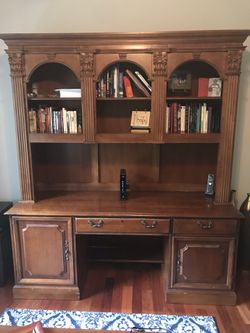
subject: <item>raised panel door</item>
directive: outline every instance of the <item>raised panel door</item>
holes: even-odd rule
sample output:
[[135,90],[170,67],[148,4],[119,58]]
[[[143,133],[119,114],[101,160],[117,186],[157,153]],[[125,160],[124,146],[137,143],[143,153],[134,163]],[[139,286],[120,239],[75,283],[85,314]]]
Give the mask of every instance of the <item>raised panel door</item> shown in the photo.
[[204,289],[227,290],[232,289],[233,280],[232,279],[234,259],[234,254],[235,242],[234,238],[207,238],[199,237],[195,238],[187,237],[173,237],[172,242],[172,263],[171,286],[173,288],[185,288]]
[[30,217],[14,217],[12,221],[14,229],[15,239],[14,243],[15,263],[17,268],[16,272],[16,282],[20,283],[57,284],[74,284],[73,256],[72,233],[71,218],[52,218],[42,217],[38,218]]

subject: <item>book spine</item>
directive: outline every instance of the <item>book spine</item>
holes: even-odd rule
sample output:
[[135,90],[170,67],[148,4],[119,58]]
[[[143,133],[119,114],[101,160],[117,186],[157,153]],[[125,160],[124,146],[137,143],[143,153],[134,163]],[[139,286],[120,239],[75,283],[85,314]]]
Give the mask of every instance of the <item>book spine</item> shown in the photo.
[[133,97],[133,92],[130,80],[128,76],[124,76],[123,78],[125,93],[126,97],[130,98]]

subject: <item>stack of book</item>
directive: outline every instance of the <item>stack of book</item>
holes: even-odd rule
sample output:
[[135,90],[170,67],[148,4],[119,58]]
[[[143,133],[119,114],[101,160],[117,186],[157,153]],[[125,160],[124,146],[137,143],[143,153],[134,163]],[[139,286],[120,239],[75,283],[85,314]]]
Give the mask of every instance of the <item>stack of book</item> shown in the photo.
[[37,110],[33,109],[29,110],[29,123],[30,133],[68,134],[74,134],[81,133],[82,131],[81,116],[80,118],[81,112],[74,110],[68,110],[64,108],[56,110],[46,106],[44,107],[39,107]]
[[131,118],[131,133],[141,133],[139,134],[145,133],[149,133],[150,131],[150,111],[139,111],[135,110],[137,111],[132,111]]
[[134,72],[129,69],[122,70],[117,66],[115,66],[108,70],[102,75],[100,80],[97,83],[97,97],[104,98],[110,97],[115,98],[121,98],[125,97],[129,98],[137,96],[137,91],[144,96],[149,97],[151,96],[151,90],[152,92],[151,86],[145,77],[138,71],[134,71]]

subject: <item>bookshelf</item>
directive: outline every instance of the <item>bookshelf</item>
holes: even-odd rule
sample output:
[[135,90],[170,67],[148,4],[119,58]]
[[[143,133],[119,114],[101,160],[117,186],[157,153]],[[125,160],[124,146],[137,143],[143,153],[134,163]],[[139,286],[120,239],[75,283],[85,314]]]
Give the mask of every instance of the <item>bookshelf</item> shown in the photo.
[[[44,298],[79,299],[81,285],[90,262],[135,262],[161,265],[167,301],[180,303],[235,304],[236,264],[238,233],[241,215],[230,201],[233,150],[241,60],[245,40],[249,34],[248,30],[186,32],[89,34],[0,34],[7,46],[13,87],[13,96],[16,118],[22,200],[9,210],[15,271],[14,298]],[[133,111],[150,112],[146,131],[138,130],[137,125],[130,127]],[[126,169],[129,185],[128,200],[119,201],[119,169]],[[208,174],[215,175],[215,197],[206,197],[205,193]],[[53,262],[50,268],[47,264],[47,256],[41,254],[39,248],[44,246],[45,241]],[[209,91],[212,82],[217,84]]]

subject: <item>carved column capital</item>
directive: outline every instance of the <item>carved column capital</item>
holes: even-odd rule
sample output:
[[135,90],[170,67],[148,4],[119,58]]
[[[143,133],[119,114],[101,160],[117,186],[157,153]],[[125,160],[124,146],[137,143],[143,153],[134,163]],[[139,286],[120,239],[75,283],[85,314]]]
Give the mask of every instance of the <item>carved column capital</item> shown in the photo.
[[24,57],[22,52],[8,52],[9,61],[11,73],[11,76],[20,77],[24,76]]
[[92,53],[81,53],[80,61],[81,65],[81,76],[94,76],[94,54]]
[[241,61],[242,55],[242,50],[229,50],[227,54],[227,74],[240,74]]
[[158,51],[153,54],[153,67],[154,65],[153,71],[154,75],[162,76],[166,76],[167,74],[167,52],[163,51]]

